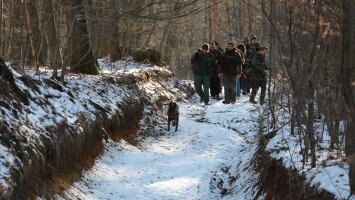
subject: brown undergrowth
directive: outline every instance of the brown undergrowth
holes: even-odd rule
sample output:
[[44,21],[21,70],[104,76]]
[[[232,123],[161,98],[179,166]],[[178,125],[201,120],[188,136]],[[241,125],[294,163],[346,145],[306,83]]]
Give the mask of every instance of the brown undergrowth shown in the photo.
[[77,134],[78,131],[69,126],[64,123],[54,127],[46,129],[57,137],[55,141],[43,138],[46,141],[42,150],[44,153],[44,158],[38,157],[33,153],[23,172],[18,172],[20,178],[13,194],[12,199],[34,199],[37,195],[48,199],[52,199],[54,194],[60,193],[72,185],[76,181],[80,179],[82,171],[90,169],[93,165],[96,158],[103,152],[104,146],[104,140],[110,138],[114,140],[118,140],[123,139],[131,143],[136,143],[137,133],[139,126],[138,124],[143,114],[143,104],[139,101],[126,100],[125,103],[120,105],[121,110],[109,120],[104,113],[97,113],[97,119],[94,123],[86,121],[85,116],[81,116],[79,122],[84,129],[80,134]]
[[269,152],[265,151],[265,146],[270,139],[276,135],[275,131],[264,136],[257,152],[253,160],[252,164],[254,168],[260,175],[259,179],[257,184],[259,189],[258,194],[255,198],[256,200],[259,196],[263,196],[267,200],[331,200],[335,199],[334,195],[327,191],[314,187],[310,187],[305,178],[297,173],[297,171],[289,169],[284,167],[281,160],[277,160],[271,157]]

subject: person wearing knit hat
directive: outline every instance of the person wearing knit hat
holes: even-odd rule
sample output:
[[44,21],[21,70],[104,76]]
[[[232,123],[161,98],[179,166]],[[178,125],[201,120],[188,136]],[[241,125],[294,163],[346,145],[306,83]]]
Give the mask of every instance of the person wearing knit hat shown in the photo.
[[268,48],[266,46],[262,46],[259,51],[254,57],[252,63],[253,67],[252,68],[252,75],[253,79],[252,84],[252,90],[249,101],[254,104],[256,104],[255,97],[259,89],[259,87],[261,88],[260,101],[260,105],[261,105],[265,103],[266,87],[267,82],[266,71],[270,69],[268,65],[266,63],[265,59],[268,52]]
[[250,37],[250,42],[253,48],[255,48],[254,54],[258,52],[259,52],[260,48],[260,43],[258,43],[257,38],[257,36],[253,34],[251,34]]
[[208,52],[209,48],[209,45],[206,43],[205,42],[202,46],[203,51],[204,50],[207,50]]
[[222,103],[226,104],[230,104],[230,103],[234,104],[236,101],[236,84],[237,76],[240,76],[241,72],[241,66],[243,62],[242,58],[239,52],[235,50],[234,41],[229,41],[228,44],[226,51],[224,53],[223,52],[220,60],[219,73],[220,78],[222,78],[223,85],[224,87],[225,99]]
[[[236,45],[236,51],[241,55],[243,63],[242,61],[242,63],[241,70],[242,68],[242,67],[245,62],[246,46],[242,43],[238,43],[240,44]],[[236,92],[236,96],[239,97],[240,97],[241,89],[241,74],[239,74],[237,75]]]
[[197,51],[191,59],[191,64],[194,76],[194,84],[196,93],[200,96],[200,102],[205,104],[206,105],[210,104],[209,103],[209,97],[210,77],[211,69],[213,68],[216,62],[214,57],[212,53],[210,52],[209,51],[209,45],[206,43],[202,45],[202,51]]
[[248,36],[244,36],[242,39],[242,41],[245,45],[245,43],[249,43],[249,37]]
[[252,46],[249,42],[249,38],[248,36],[244,36],[243,39],[243,43],[245,46],[245,53],[244,58],[245,56],[245,62],[242,66],[242,73],[240,81],[241,85],[242,94],[244,95],[248,95],[250,93],[251,87],[251,72],[253,55],[253,49],[255,49],[250,46]]
[[221,47],[219,43],[215,40],[212,41],[215,43],[217,49],[222,53],[224,52],[223,48]]
[[220,98],[220,94],[222,91],[221,79],[219,78],[218,73],[218,64],[222,53],[218,50],[214,42],[212,40],[209,44],[209,50],[214,56],[216,61],[211,70],[210,77],[210,91],[211,97],[215,99],[219,99]]
[[250,37],[250,41],[257,40],[257,36],[255,34],[251,34]]

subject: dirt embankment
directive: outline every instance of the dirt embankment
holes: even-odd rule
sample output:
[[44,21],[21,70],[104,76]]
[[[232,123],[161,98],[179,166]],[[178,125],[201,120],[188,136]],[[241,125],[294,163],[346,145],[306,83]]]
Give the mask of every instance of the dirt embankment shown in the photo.
[[282,161],[276,160],[270,156],[270,153],[265,150],[265,146],[270,139],[276,135],[275,131],[264,136],[260,141],[259,148],[253,160],[252,164],[254,168],[260,175],[258,182],[258,186],[259,190],[256,199],[260,196],[264,196],[266,200],[333,200],[335,199],[334,195],[327,191],[314,187],[310,187],[305,178],[298,174],[295,170],[291,170],[283,166]]
[[61,124],[56,127],[51,127],[51,133],[55,136],[55,140],[43,138],[44,144],[41,150],[44,157],[38,157],[34,151],[31,157],[31,162],[26,165],[21,173],[13,175],[18,176],[18,184],[15,188],[12,198],[17,199],[33,198],[37,195],[49,198],[54,194],[62,191],[69,187],[74,182],[80,179],[81,172],[85,169],[90,169],[93,165],[96,157],[102,153],[104,145],[104,140],[110,138],[115,140],[124,139],[131,142],[135,142],[135,138],[139,127],[138,122],[142,118],[143,110],[143,105],[141,101],[131,101],[127,100],[126,103],[120,105],[121,111],[109,119],[97,112],[98,117],[95,122],[86,121],[84,117],[81,118],[81,122],[85,128],[81,134],[73,134],[78,132],[66,124]]
[[[119,88],[124,87],[128,92],[117,105],[117,109],[112,116],[112,108],[104,107],[90,100],[86,101],[85,106],[95,107],[95,121],[89,119],[85,113],[77,113],[75,125],[71,124],[66,120],[61,121],[54,125],[45,127],[35,140],[31,141],[31,137],[16,129],[14,120],[0,120],[0,143],[10,149],[16,159],[14,166],[10,167],[11,176],[9,181],[10,190],[0,193],[0,199],[34,199],[37,195],[46,198],[53,198],[54,194],[59,193],[67,188],[75,181],[79,180],[82,170],[92,168],[95,158],[103,152],[105,140],[110,139],[117,140],[124,139],[134,144],[138,135],[144,136],[145,132],[141,130],[141,125],[153,127],[157,123],[148,116],[161,114],[163,104],[176,95],[177,88],[179,94],[184,93],[188,96],[193,93],[191,87],[184,85],[174,79],[172,73],[162,70],[150,69],[137,74],[118,77],[102,77],[104,84],[113,84]],[[25,76],[14,76],[9,68],[1,61],[0,72],[0,109],[5,115],[11,113],[11,119],[16,119],[32,108],[34,103],[40,104],[47,109],[52,108],[51,113],[56,113],[55,108],[47,99],[60,97],[53,95],[43,94],[39,97],[32,94],[41,94],[39,87],[43,85],[54,90],[67,93],[71,101],[76,100],[75,92],[55,80],[45,79],[41,82]],[[154,82],[162,87],[156,89],[156,94],[154,98],[148,95],[140,85],[148,82]],[[20,82],[29,88],[21,89],[16,85]],[[101,95],[104,91],[94,91]]]

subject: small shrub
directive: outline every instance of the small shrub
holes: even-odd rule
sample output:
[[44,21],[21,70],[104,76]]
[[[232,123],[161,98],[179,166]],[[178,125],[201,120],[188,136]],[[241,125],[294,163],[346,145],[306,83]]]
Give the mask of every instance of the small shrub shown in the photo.
[[161,60],[162,58],[161,53],[154,49],[140,49],[142,50],[138,50],[133,53],[133,59],[138,62],[141,62],[148,61],[152,64],[160,66],[162,65],[162,61]]
[[97,62],[87,62],[89,63],[85,63],[74,66],[71,70],[71,72],[75,73],[79,73],[93,75],[98,75],[99,73],[99,67]]

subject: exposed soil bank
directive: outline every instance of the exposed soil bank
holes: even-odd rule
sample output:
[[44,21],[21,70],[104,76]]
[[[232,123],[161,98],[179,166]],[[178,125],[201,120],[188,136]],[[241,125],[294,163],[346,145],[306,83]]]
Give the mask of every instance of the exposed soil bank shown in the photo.
[[54,194],[62,191],[68,187],[74,182],[78,180],[83,169],[89,169],[94,163],[96,157],[102,153],[103,149],[104,140],[110,138],[115,140],[124,139],[133,143],[139,126],[138,124],[143,112],[143,104],[139,101],[134,102],[129,101],[124,104],[120,105],[121,111],[109,120],[98,113],[98,120],[94,122],[88,122],[83,118],[81,123],[84,123],[85,130],[82,131],[82,134],[64,134],[72,132],[75,133],[75,130],[71,130],[70,126],[63,124],[53,128],[51,131],[56,136],[56,140],[48,140],[44,145],[43,149],[45,157],[43,158],[39,157],[34,153],[29,164],[24,169],[18,180],[18,184],[13,193],[12,199],[20,199],[33,198],[37,195],[49,198]]
[[257,196],[264,196],[266,200],[272,199],[275,200],[315,200],[319,199],[326,200],[331,200],[335,199],[334,195],[327,191],[314,187],[310,187],[305,178],[299,175],[296,171],[288,169],[283,166],[282,161],[271,158],[270,154],[265,149],[268,140],[275,136],[276,133],[269,133],[263,137],[263,138],[260,142],[259,148],[253,160],[252,164],[255,169],[260,175],[258,182],[259,191]]

